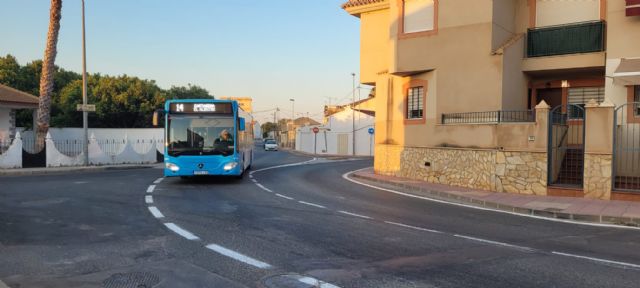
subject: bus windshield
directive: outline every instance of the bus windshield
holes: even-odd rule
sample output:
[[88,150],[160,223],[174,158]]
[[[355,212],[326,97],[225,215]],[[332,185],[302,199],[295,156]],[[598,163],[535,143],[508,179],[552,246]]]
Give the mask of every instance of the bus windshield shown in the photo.
[[215,116],[189,115],[170,115],[167,128],[168,138],[168,153],[170,156],[193,155],[219,155],[228,156],[234,154],[234,118],[230,116],[226,117]]

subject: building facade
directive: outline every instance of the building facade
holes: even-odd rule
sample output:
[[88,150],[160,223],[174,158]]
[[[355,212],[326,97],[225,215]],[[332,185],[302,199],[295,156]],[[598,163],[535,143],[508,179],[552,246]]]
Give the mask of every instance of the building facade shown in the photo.
[[375,159],[374,167],[377,173],[407,177],[431,182],[512,193],[573,196],[607,199],[627,196],[627,192],[640,192],[640,143],[639,110],[637,105],[640,81],[640,38],[630,35],[640,35],[640,17],[631,12],[637,3],[632,0],[475,0],[350,0],[342,6],[346,11],[361,20],[361,81],[376,88]]

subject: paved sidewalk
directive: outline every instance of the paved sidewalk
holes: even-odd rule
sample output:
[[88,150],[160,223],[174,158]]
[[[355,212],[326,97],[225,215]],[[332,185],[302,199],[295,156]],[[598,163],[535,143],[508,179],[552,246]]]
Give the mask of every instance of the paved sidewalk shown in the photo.
[[71,172],[84,172],[93,171],[116,170],[138,169],[159,167],[161,168],[163,164],[161,162],[156,164],[132,164],[114,165],[92,166],[57,167],[29,168],[7,169],[0,169],[0,176],[16,176],[35,175],[58,174],[63,174]]
[[525,195],[505,193],[501,193],[429,183],[410,179],[374,174],[373,169],[370,168],[353,173],[350,177],[369,181],[410,194],[438,200],[515,213],[543,217],[594,223],[640,227],[640,202],[633,202],[610,200],[599,200],[579,198]]

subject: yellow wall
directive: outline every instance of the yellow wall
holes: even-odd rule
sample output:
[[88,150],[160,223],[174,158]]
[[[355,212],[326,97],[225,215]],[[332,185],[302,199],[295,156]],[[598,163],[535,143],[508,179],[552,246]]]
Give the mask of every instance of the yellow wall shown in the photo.
[[385,10],[378,10],[361,14],[361,29],[360,33],[361,37],[360,53],[361,57],[360,66],[361,76],[361,82],[365,84],[375,84],[377,74],[388,69],[389,65],[390,56],[389,24],[390,18],[388,9]]

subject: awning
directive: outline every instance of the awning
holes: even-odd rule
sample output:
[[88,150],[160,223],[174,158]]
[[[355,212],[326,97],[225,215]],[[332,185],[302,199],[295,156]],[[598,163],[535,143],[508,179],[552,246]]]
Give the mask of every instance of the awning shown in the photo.
[[615,72],[613,73],[614,83],[620,85],[640,85],[640,58],[635,59],[622,59],[621,62]]

